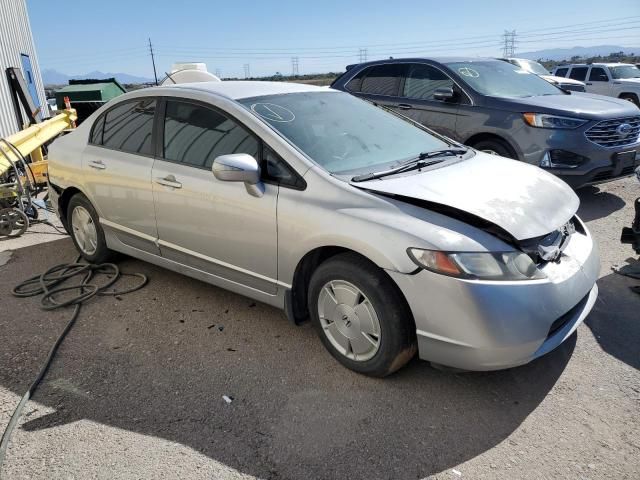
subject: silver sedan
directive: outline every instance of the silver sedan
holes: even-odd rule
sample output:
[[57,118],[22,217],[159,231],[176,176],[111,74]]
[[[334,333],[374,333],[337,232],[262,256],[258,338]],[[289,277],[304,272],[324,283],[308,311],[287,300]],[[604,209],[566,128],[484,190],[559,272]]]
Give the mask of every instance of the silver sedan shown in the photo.
[[116,250],[281,308],[294,324],[311,320],[328,351],[346,367],[365,374],[383,376],[396,371],[415,355],[437,364],[469,370],[501,369],[526,363],[559,346],[587,316],[597,296],[598,254],[588,230],[576,215],[579,199],[564,182],[536,167],[469,149],[408,120],[341,92],[306,85],[262,82],[215,82],[154,87],[124,95],[102,107],[72,133],[57,140],[49,150],[49,179],[52,198],[79,251],[88,262],[103,262]]

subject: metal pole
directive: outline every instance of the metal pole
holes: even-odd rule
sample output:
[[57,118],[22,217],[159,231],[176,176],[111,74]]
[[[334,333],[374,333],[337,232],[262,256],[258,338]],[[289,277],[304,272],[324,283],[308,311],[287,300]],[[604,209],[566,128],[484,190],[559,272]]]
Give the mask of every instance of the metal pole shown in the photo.
[[158,84],[158,80],[156,70],[154,55],[152,44],[150,38],[148,40],[149,42],[149,46],[152,62],[154,74],[155,83],[156,87]]

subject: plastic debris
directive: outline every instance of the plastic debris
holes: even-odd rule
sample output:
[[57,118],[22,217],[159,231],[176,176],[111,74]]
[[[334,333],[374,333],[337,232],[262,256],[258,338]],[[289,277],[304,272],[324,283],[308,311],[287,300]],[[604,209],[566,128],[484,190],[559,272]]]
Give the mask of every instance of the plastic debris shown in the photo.
[[463,474],[458,470],[456,469],[452,469],[452,473],[458,476],[460,476]]
[[231,404],[233,400],[233,397],[225,395],[222,396],[222,397],[224,401],[228,404]]

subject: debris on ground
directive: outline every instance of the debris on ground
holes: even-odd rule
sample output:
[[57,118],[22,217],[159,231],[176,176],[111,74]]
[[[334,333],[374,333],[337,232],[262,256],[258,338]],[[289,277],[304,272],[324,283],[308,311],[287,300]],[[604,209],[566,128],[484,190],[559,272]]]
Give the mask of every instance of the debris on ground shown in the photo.
[[233,400],[233,397],[225,395],[222,396],[222,397],[224,401],[228,404],[231,404]]

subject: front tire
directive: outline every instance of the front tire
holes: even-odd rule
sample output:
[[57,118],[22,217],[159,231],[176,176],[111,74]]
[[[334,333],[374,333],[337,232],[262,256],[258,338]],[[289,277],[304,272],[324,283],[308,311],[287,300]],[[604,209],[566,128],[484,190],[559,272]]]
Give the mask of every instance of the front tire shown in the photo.
[[107,248],[103,229],[100,224],[98,215],[91,203],[83,194],[77,193],[70,199],[67,210],[67,219],[68,229],[75,245],[81,255],[87,262],[96,264],[103,263],[109,259],[112,255],[112,251]]
[[347,368],[366,375],[381,377],[391,374],[407,363],[416,353],[415,327],[408,307],[398,288],[384,272],[364,258],[352,253],[336,255],[320,265],[312,275],[308,290],[311,319],[324,345],[335,358]]
[[638,107],[640,108],[640,101],[637,95],[632,93],[628,93],[630,94],[624,94],[620,95],[620,98],[628,101],[634,104]]
[[484,140],[480,140],[472,144],[471,147],[477,150],[487,153],[513,159],[517,159],[517,157],[508,145],[504,142],[498,139],[488,139]]

